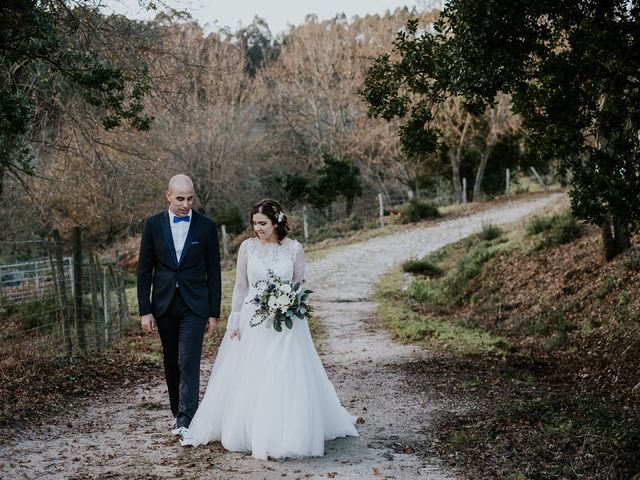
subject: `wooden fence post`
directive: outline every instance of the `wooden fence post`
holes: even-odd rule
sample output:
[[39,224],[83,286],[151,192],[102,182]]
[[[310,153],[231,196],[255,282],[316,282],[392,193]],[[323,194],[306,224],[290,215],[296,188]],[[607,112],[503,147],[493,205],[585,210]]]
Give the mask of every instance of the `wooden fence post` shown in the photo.
[[378,194],[379,212],[379,216],[380,226],[384,228],[384,205],[382,192]]
[[116,249],[115,256],[115,262],[112,277],[113,275],[114,284],[116,291],[116,296],[118,308],[118,338],[121,338],[124,332],[125,325],[128,315],[128,308],[126,300],[126,295],[124,289],[124,282],[119,264],[119,253]]
[[533,173],[540,184],[543,188],[545,191],[547,188],[542,179],[536,170],[533,166],[530,166],[530,168]]
[[110,302],[109,281],[108,268],[105,264],[103,267],[103,297],[104,319],[104,333],[106,345],[111,345],[113,338],[111,327],[111,306]]
[[303,227],[305,242],[308,242],[309,236],[308,218],[308,214],[307,205],[303,206]]
[[73,348],[71,334],[71,323],[67,305],[64,264],[63,258],[62,243],[58,230],[54,230],[53,233],[57,271],[54,276],[57,280],[58,301],[60,309],[60,318],[63,335],[63,340],[65,348],[65,353],[68,358],[73,354]]
[[92,307],[92,317],[95,346],[96,350],[101,350],[103,346],[102,338],[103,330],[103,323],[98,300],[99,284],[98,280],[97,261],[95,255],[90,251],[89,258],[89,276],[91,293]]
[[225,225],[221,225],[222,239],[223,249],[223,253],[224,259],[228,259],[229,257],[229,237]]
[[465,204],[467,203],[467,183],[466,178],[463,178],[462,181],[462,203]]
[[506,177],[505,194],[508,196],[510,193],[510,170],[508,167],[506,170]]
[[73,267],[74,271],[74,315],[76,326],[76,330],[78,346],[80,353],[87,355],[87,347],[85,329],[85,322],[83,308],[83,296],[82,273],[82,235],[80,227],[73,227],[73,255],[74,263]]

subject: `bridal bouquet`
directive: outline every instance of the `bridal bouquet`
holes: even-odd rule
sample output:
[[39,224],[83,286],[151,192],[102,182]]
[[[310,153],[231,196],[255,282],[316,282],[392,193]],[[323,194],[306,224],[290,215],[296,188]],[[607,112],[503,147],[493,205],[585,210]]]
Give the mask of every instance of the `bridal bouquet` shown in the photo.
[[312,291],[305,288],[303,282],[292,283],[281,279],[270,270],[269,275],[270,279],[257,282],[255,286],[260,287],[260,293],[256,294],[251,302],[258,306],[255,316],[250,322],[251,328],[267,321],[267,325],[273,324],[274,330],[281,332],[283,323],[287,328],[291,329],[293,325],[293,319],[310,319],[313,308],[305,302]]

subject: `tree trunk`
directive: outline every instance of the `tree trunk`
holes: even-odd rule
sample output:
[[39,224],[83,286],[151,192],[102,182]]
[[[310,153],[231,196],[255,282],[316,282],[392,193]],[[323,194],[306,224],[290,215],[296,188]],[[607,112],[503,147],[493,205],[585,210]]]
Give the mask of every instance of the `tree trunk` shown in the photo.
[[631,243],[629,235],[626,229],[619,219],[613,216],[603,222],[601,226],[602,239],[603,243],[603,252],[606,260],[610,260],[627,250],[631,247]]
[[346,196],[346,216],[351,216],[353,209],[354,201],[354,197],[352,197],[348,196],[347,198]]
[[627,231],[623,224],[620,221],[620,219],[614,216],[613,219],[613,226],[614,234],[615,250],[617,255],[627,250],[631,247],[631,242]]
[[452,180],[455,194],[456,202],[461,204],[463,199],[462,191],[462,187],[460,175],[460,165],[458,160],[453,150],[449,149],[448,154],[451,162],[452,172]]
[[481,155],[480,163],[477,170],[473,191],[473,201],[475,202],[480,200],[481,192],[482,192],[481,187],[484,175],[485,170],[491,153],[491,149],[487,148]]
[[460,176],[460,170],[461,160],[464,143],[472,118],[471,114],[466,114],[465,123],[459,138],[458,143],[455,149],[451,148],[449,149],[448,153],[452,166],[453,185],[456,196],[457,203],[463,203],[463,194]]
[[616,248],[611,229],[611,224],[608,218],[602,222],[601,227],[601,233],[603,249],[603,253],[606,260],[610,260],[615,257],[616,253]]

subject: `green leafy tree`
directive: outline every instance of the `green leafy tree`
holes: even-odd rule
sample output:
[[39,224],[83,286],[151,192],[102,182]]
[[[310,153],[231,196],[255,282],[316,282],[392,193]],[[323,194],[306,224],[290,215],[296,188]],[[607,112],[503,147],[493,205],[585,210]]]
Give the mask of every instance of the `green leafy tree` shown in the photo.
[[358,167],[354,165],[350,161],[333,156],[329,154],[324,154],[322,163],[315,173],[313,181],[297,173],[287,175],[280,178],[280,182],[292,203],[308,202],[317,208],[322,209],[329,208],[333,202],[342,196],[346,201],[346,214],[351,215],[355,198],[361,195],[363,191]]
[[143,100],[150,87],[145,63],[126,64],[123,51],[111,47],[110,36],[130,21],[117,17],[108,22],[97,10],[97,2],[62,0],[6,0],[0,8],[0,70],[2,74],[0,85],[0,194],[6,174],[16,177],[33,173],[31,143],[35,134],[44,129],[43,124],[65,116],[65,102],[80,98],[89,106],[99,112],[105,129],[113,129],[125,123],[139,130],[150,129],[151,118],[144,113]]
[[317,177],[315,181],[312,185],[315,197],[320,199],[320,203],[327,205],[336,200],[339,196],[343,196],[346,201],[346,212],[348,216],[352,213],[353,205],[356,197],[361,195],[363,191],[360,179],[360,173],[358,167],[351,162],[328,154],[323,154],[323,164],[317,169]]
[[640,225],[640,74],[640,7],[636,2],[614,1],[610,2],[497,0],[478,2],[474,0],[451,0],[446,5],[433,33],[417,34],[417,22],[411,22],[405,32],[398,35],[395,48],[401,57],[396,68],[390,69],[389,55],[379,57],[371,67],[364,90],[373,114],[388,116],[400,114],[409,117],[400,132],[403,145],[408,151],[432,147],[434,135],[430,113],[432,105],[448,93],[464,97],[468,111],[477,113],[493,102],[499,92],[512,95],[513,110],[522,116],[529,147],[544,159],[558,159],[561,173],[571,171],[572,179],[570,194],[573,212],[578,218],[601,227],[605,257],[610,258],[630,247],[630,234]]

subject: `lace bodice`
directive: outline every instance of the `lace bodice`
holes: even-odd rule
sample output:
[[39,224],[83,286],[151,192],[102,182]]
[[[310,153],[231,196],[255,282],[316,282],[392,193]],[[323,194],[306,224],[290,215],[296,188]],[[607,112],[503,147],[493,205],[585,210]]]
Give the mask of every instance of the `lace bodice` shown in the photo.
[[297,282],[303,279],[305,266],[303,248],[301,244],[295,240],[285,237],[280,244],[270,243],[266,244],[255,238],[248,239],[242,242],[238,253],[236,279],[232,299],[232,314],[238,314],[253,286],[260,280],[265,280],[269,278],[268,271],[270,270],[282,279]]

